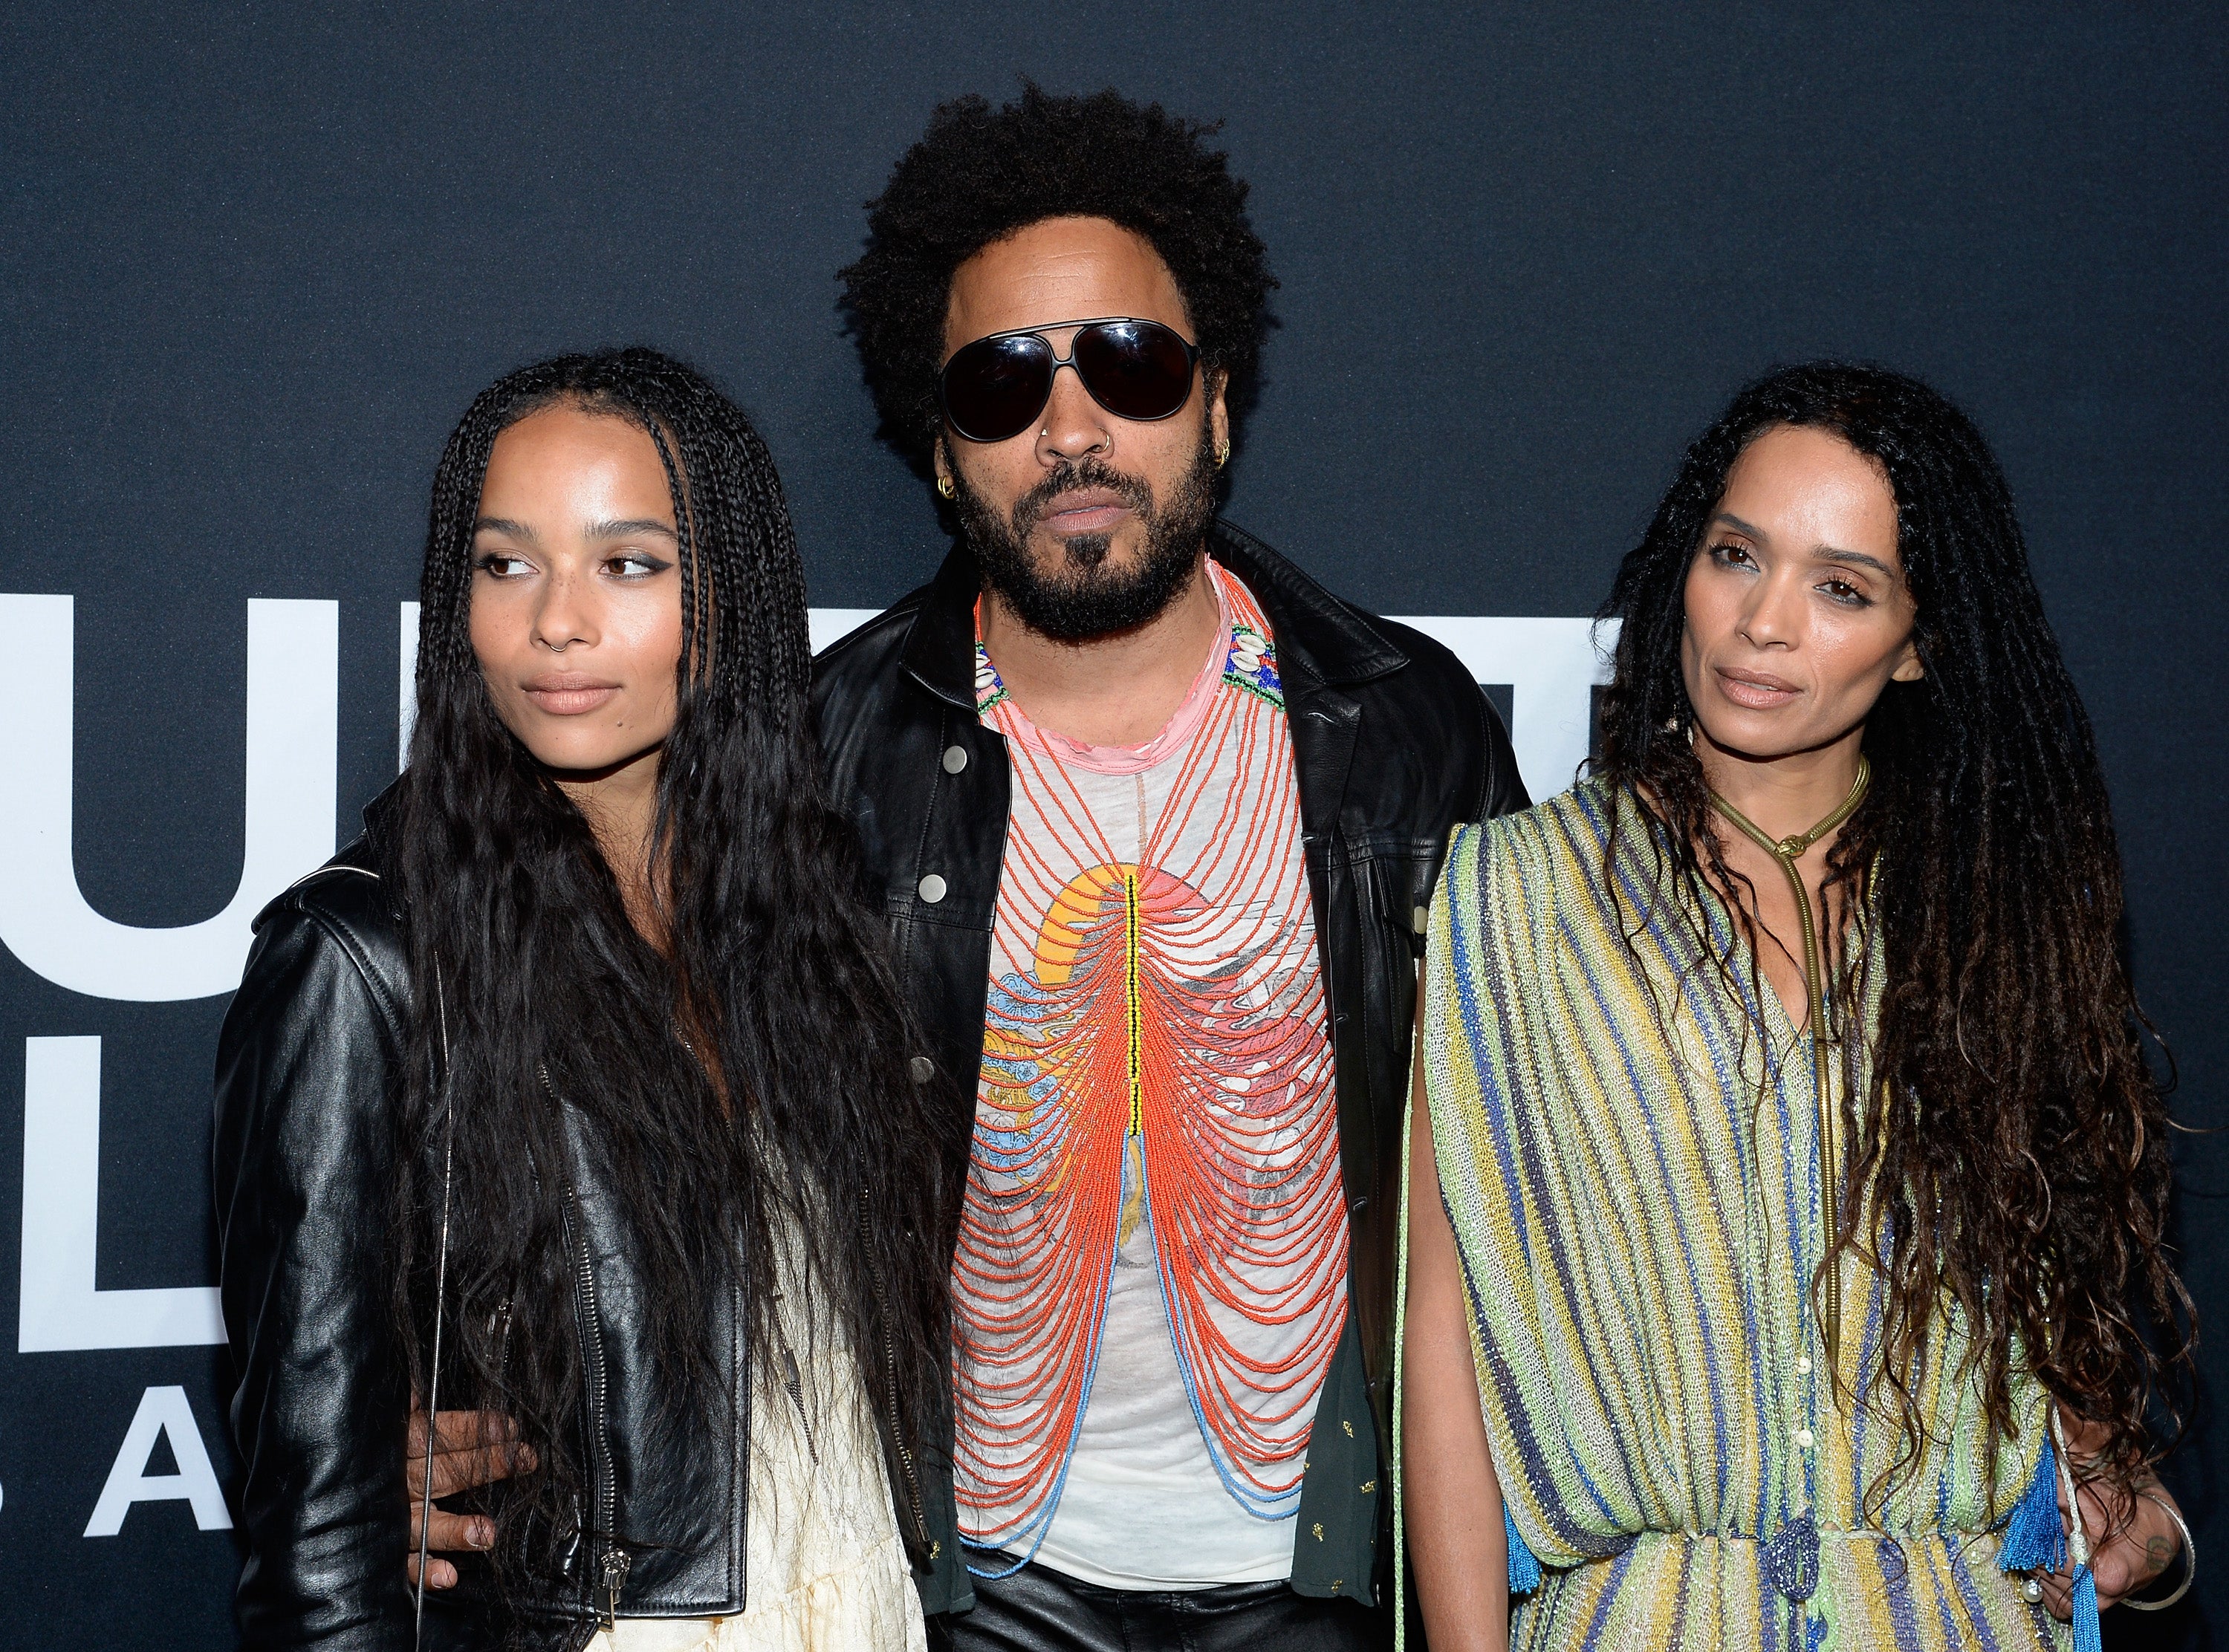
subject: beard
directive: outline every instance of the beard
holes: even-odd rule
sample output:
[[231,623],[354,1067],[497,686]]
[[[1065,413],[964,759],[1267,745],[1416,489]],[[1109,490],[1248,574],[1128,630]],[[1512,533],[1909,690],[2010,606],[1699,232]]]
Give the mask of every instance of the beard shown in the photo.
[[[1155,618],[1172,605],[1196,569],[1215,504],[1213,460],[1204,430],[1194,462],[1166,501],[1156,501],[1149,486],[1094,458],[1060,464],[1003,515],[954,473],[955,510],[985,582],[1026,627],[1057,642],[1081,643],[1134,628]],[[1028,540],[1044,509],[1060,494],[1078,488],[1103,488],[1116,494],[1146,526],[1145,543],[1133,567],[1109,567],[1110,534],[1089,534],[1066,539],[1058,571],[1043,570],[1029,549]]]

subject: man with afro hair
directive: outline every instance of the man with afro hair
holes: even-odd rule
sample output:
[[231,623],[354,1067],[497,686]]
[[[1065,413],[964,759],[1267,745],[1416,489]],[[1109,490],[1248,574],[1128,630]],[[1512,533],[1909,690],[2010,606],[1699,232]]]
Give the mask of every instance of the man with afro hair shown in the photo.
[[930,480],[957,542],[936,578],[821,656],[815,694],[832,790],[858,825],[870,883],[892,917],[903,977],[925,1032],[916,1079],[949,1086],[965,1192],[953,1258],[954,1409],[947,1448],[891,1459],[928,1606],[952,1645],[967,1648],[1345,1648],[1391,1642],[1391,1409],[1403,1108],[1422,924],[1451,825],[1525,805],[1508,740],[1473,677],[1439,644],[1347,605],[1216,512],[1233,413],[1253,384],[1274,279],[1214,130],[1115,94],[1057,98],[1029,85],[1004,108],[970,96],[941,106],[870,207],[864,252],[843,274],[845,304],[887,438]]
[[[931,483],[956,544],[935,579],[819,656],[814,698],[831,792],[855,824],[868,891],[890,916],[899,976],[922,1039],[911,1076],[949,1097],[954,1376],[951,1412],[929,1438],[884,1415],[890,1487],[935,1639],[960,1649],[1344,1649],[1391,1644],[1391,1406],[1404,1107],[1423,921],[1452,826],[1525,805],[1508,739],[1472,676],[1437,643],[1349,605],[1216,511],[1237,405],[1252,385],[1273,278],[1213,130],[1114,94],[1054,98],[1031,86],[1002,109],[970,96],[941,106],[870,208],[864,253],[843,275],[845,305],[888,438]],[[441,1454],[437,1495],[502,1470],[462,1450]]]

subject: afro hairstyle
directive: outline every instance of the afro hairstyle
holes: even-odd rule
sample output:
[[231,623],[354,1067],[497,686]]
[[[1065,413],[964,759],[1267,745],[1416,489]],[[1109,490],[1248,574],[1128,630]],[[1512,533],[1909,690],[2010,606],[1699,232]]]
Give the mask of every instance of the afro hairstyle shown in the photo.
[[1104,217],[1146,238],[1169,267],[1187,310],[1205,367],[1224,376],[1236,412],[1258,361],[1272,287],[1266,248],[1246,216],[1247,184],[1230,173],[1226,154],[1204,145],[1219,126],[1193,122],[1106,90],[1089,96],[1054,97],[1027,80],[1018,101],[995,110],[979,94],[952,99],[935,110],[924,136],[901,157],[881,195],[870,203],[864,254],[840,273],[843,306],[882,420],[883,435],[926,471],[941,426],[937,389],[951,281],[959,266],[985,247],[1046,218],[1073,215]]

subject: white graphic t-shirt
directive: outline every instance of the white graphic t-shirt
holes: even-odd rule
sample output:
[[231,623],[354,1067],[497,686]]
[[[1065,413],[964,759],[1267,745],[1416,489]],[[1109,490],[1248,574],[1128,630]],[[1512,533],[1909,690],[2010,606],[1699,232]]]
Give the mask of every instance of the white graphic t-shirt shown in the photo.
[[1006,738],[1012,781],[971,1165],[955,1264],[956,1491],[973,1566],[992,1574],[1030,1559],[1114,1588],[1198,1586],[1288,1576],[1305,1445],[1346,1308],[1346,1242],[1325,1002],[1301,839],[1297,784],[1272,637],[1243,585],[1209,563],[1226,624],[1189,697],[1161,733],[1140,747],[1090,747],[1036,728],[1011,700],[979,644],[978,713]]

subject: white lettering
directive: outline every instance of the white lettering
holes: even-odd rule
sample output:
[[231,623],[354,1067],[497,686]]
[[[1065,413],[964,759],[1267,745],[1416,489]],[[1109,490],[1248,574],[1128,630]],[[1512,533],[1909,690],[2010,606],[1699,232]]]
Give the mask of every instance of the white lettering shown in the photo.
[[1398,619],[1448,646],[1481,683],[1512,685],[1512,740],[1528,793],[1536,803],[1568,789],[1590,748],[1591,688],[1608,683],[1618,628],[1615,621],[1603,624],[1599,637],[1590,619],[1560,617],[1519,618],[1423,616]]
[[11,794],[0,814],[0,940],[32,971],[69,990],[100,998],[141,1002],[189,1000],[225,993],[237,986],[256,914],[266,902],[334,852],[337,708],[337,602],[253,599],[247,603],[245,848],[241,879],[232,900],[217,916],[178,927],[138,928],[117,923],[92,910],[79,889],[73,857],[74,700],[74,603],[69,596],[0,594],[0,633],[8,636],[16,660],[16,706],[0,724],[0,772],[10,777]]
[[844,608],[813,608],[808,610],[809,647],[816,654],[876,617],[881,610]]
[[[88,1538],[117,1536],[132,1505],[140,1502],[187,1500],[200,1531],[229,1530],[233,1524],[183,1387],[174,1386],[146,1388],[83,1534]],[[167,1433],[179,1472],[167,1475],[148,1475],[145,1470],[158,1436]]]
[[226,1341],[215,1287],[186,1287],[103,1290],[96,1288],[100,1165],[100,1041],[95,1036],[28,1038],[25,1044],[23,1184],[22,1207],[18,1349],[20,1353],[215,1344]]
[[410,740],[415,718],[414,678],[419,644],[421,604],[415,601],[404,601],[400,605],[398,774],[408,765]]

